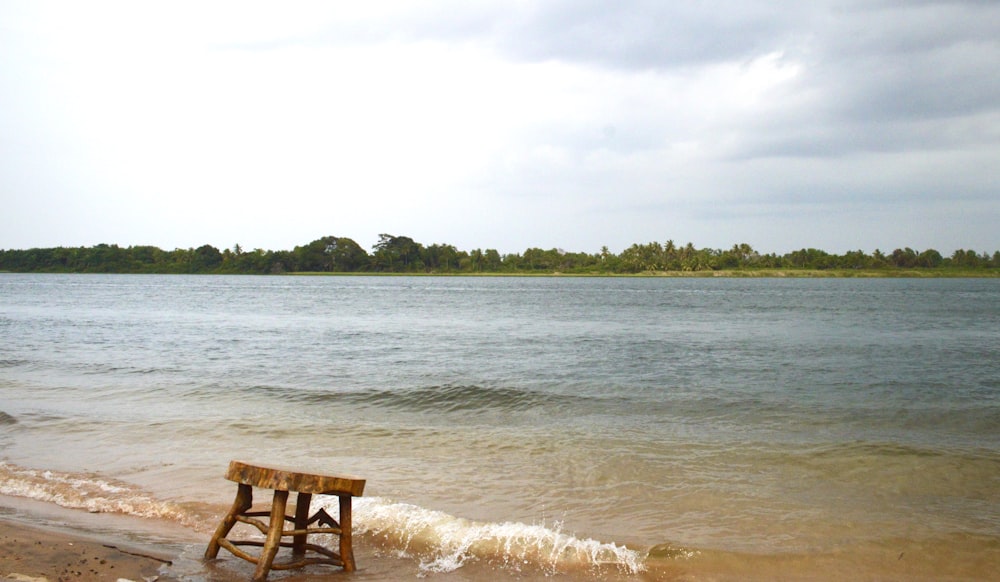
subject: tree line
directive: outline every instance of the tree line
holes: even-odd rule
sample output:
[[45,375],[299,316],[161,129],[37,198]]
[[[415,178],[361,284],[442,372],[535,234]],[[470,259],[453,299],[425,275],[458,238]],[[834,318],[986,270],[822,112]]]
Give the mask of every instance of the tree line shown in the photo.
[[980,270],[1000,269],[1000,250],[990,254],[961,249],[946,257],[934,249],[917,251],[907,247],[887,253],[877,250],[870,254],[858,250],[839,255],[812,248],[798,250],[782,255],[760,253],[744,242],[729,249],[695,248],[692,242],[680,247],[672,241],[634,244],[616,255],[604,247],[597,253],[566,252],[560,249],[527,248],[523,253],[502,254],[493,249],[465,251],[448,244],[423,245],[409,237],[382,234],[370,253],[348,237],[327,236],[290,250],[273,251],[260,249],[246,251],[239,245],[221,250],[210,245],[166,251],[154,246],[127,246],[101,244],[90,247],[65,247],[0,250],[0,271],[21,272],[267,274],[313,272],[372,273],[511,273],[622,274],[746,270],[900,270],[921,269]]

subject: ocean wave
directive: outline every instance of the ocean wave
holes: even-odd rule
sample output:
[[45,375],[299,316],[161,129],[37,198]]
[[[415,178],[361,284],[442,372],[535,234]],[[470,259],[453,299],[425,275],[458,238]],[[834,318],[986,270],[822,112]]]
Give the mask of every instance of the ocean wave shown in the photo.
[[301,392],[295,397],[309,400],[314,403],[335,401],[360,406],[383,408],[405,411],[446,413],[451,412],[471,413],[492,411],[511,412],[537,409],[541,407],[564,408],[580,403],[581,397],[542,393],[525,389],[502,387],[488,387],[476,385],[435,385],[396,390],[371,389],[354,392]]
[[[612,543],[580,538],[562,531],[558,524],[553,527],[512,522],[476,522],[406,503],[401,503],[378,497],[355,499],[353,525],[358,533],[373,538],[383,545],[383,550],[401,557],[410,557],[418,560],[420,570],[425,573],[441,573],[453,571],[470,562],[484,562],[491,566],[513,571],[536,570],[551,574],[578,571],[602,572],[611,570],[624,574],[635,574],[646,570],[642,552]],[[335,513],[337,502],[328,499],[316,503]]]
[[808,451],[809,456],[818,459],[878,459],[882,462],[895,459],[915,459],[942,458],[970,460],[982,457],[974,451],[955,450],[942,447],[889,442],[855,440],[848,442],[828,444],[820,446]]
[[0,368],[12,368],[21,366],[25,366],[31,363],[28,359],[0,359]]
[[197,525],[195,519],[179,505],[158,500],[132,485],[90,474],[31,469],[0,461],[0,494],[27,498],[56,504],[67,508],[80,509],[93,513],[115,513],[148,518],[168,519],[193,527]]

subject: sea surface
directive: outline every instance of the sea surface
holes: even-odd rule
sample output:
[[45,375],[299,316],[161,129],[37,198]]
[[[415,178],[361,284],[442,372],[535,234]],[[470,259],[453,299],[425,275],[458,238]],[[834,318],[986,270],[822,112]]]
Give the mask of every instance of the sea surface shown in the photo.
[[363,476],[368,486],[355,505],[356,547],[396,577],[454,579],[532,578],[672,580],[816,579],[987,580],[1000,573],[1000,279],[805,279],[488,277],[43,275],[0,274],[0,492],[75,508],[176,522],[207,538],[236,491],[222,476],[231,458]]

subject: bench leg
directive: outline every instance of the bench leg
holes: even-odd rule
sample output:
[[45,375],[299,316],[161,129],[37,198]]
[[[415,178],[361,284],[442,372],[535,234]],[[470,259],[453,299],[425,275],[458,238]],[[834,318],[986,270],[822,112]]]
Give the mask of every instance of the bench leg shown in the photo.
[[[265,582],[280,547],[283,532],[289,492],[275,489],[270,515],[270,520],[267,536],[256,566],[253,582]],[[238,484],[237,495],[229,511],[222,520],[211,539],[205,553],[205,559],[213,559],[217,557],[221,547],[220,540],[225,539],[238,521],[238,517],[250,510],[253,504],[252,493],[253,489],[250,485]],[[351,572],[356,570],[352,542],[352,495],[339,495],[340,557],[345,571]],[[296,531],[308,529],[309,512],[312,495],[307,493],[297,493],[294,523]],[[308,533],[293,536],[292,555],[300,557],[305,556]]]
[[[294,525],[296,530],[303,530],[307,529],[310,515],[309,514],[312,494],[308,493],[297,493],[296,509]],[[293,536],[293,556],[304,556],[306,551],[307,534],[303,534]]]
[[217,557],[220,547],[219,540],[225,538],[237,522],[237,516],[241,515],[251,508],[252,504],[252,487],[249,485],[239,484],[237,494],[233,504],[231,508],[218,527],[215,533],[211,539],[205,553],[205,559],[213,559]]
[[271,509],[269,529],[263,549],[253,578],[253,582],[265,582],[272,564],[279,549],[284,526],[285,517],[288,495],[288,491],[275,490]]
[[344,570],[348,572],[352,572],[356,570],[352,546],[352,496],[348,495],[343,495],[339,497],[339,513],[341,533],[340,538],[340,553],[343,564]]

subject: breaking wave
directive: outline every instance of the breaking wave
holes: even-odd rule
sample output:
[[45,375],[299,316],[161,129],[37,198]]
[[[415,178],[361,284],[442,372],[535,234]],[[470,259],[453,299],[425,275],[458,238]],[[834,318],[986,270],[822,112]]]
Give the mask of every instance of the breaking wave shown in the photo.
[[[377,497],[355,499],[353,518],[354,528],[360,534],[369,536],[382,545],[382,551],[418,560],[420,571],[427,573],[451,572],[470,562],[482,562],[491,566],[513,571],[536,570],[551,574],[583,570],[598,573],[611,570],[622,574],[634,574],[645,570],[643,553],[620,545],[589,539],[582,539],[562,531],[560,526],[532,525],[514,522],[478,522],[460,518],[441,512]],[[329,511],[336,511],[336,501],[321,503]]]
[[89,474],[80,474],[46,470],[29,469],[0,461],[0,494],[27,498],[56,504],[63,507],[85,510],[92,513],[115,513],[148,518],[169,519],[197,529],[197,520],[179,505],[158,500],[130,484]]

